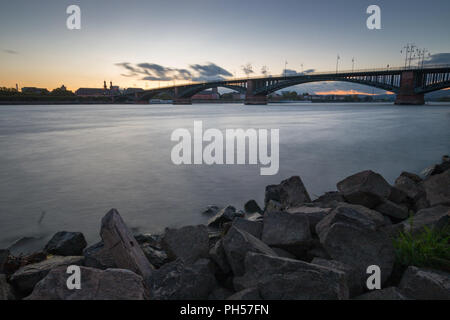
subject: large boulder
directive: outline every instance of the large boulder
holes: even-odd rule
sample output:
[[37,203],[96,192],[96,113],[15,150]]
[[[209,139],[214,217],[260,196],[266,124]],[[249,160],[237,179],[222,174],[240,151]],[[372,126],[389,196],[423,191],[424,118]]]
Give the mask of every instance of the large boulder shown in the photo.
[[228,297],[227,300],[261,300],[258,289],[256,288],[248,288],[243,290],[242,290]]
[[[413,210],[416,211],[420,209],[428,206],[425,195],[425,192],[421,178],[414,174],[405,172],[402,172],[400,176],[395,180],[394,189],[390,190],[399,190],[407,195],[407,199],[403,201],[408,203]],[[403,196],[399,196],[398,192],[394,191],[394,194],[390,197],[393,202],[396,198]]]
[[368,267],[372,265],[376,265],[380,267],[382,284],[384,284],[391,274],[393,269],[395,258],[395,252],[391,238],[383,232],[356,224],[352,224],[341,222],[336,222],[319,234],[320,241],[327,252],[333,260],[339,261],[351,266],[355,267],[355,274],[359,277],[361,285],[364,286],[368,276],[366,272]]
[[269,200],[268,203],[266,203],[264,211],[264,214],[266,214],[270,212],[276,212],[283,211],[283,207],[282,207],[281,203],[278,202],[273,200]]
[[15,298],[12,287],[11,287],[9,283],[7,282],[6,277],[4,274],[0,274],[0,301],[7,300],[14,300]]
[[261,213],[263,212],[261,208],[259,207],[258,203],[254,200],[250,200],[245,203],[244,208],[245,212],[250,214],[253,213]]
[[386,198],[390,195],[391,187],[385,179],[381,175],[370,170],[366,170],[352,175],[337,183],[337,188],[342,194],[346,201],[350,203],[362,205],[369,208],[373,208],[381,202],[383,198]]
[[270,185],[266,187],[265,194],[265,205],[266,207],[270,200],[273,200],[280,203],[283,208],[299,206],[307,202],[311,202],[310,197],[300,177],[298,176],[294,176],[290,178],[283,181],[277,185]]
[[224,249],[222,239],[220,239],[220,240],[216,242],[214,246],[210,249],[209,254],[210,258],[216,263],[220,270],[219,271],[224,274],[228,274],[231,270],[231,268],[228,262]]
[[113,258],[115,264],[118,268],[130,270],[142,276],[145,282],[148,282],[151,277],[154,266],[149,262],[132,233],[125,223],[117,210],[113,208],[102,218],[100,234],[106,248]]
[[350,265],[345,264],[339,261],[333,260],[328,260],[321,258],[315,258],[310,262],[313,264],[318,265],[343,272],[346,276],[347,284],[349,291],[350,296],[354,296],[363,292],[364,288],[361,285],[360,278],[356,272],[355,267]]
[[30,293],[33,289],[36,284],[41,280],[53,269],[61,266],[66,267],[70,265],[83,265],[84,257],[82,256],[70,256],[66,257],[60,256],[54,256],[39,263],[27,265],[22,267],[18,270],[11,276],[10,281],[17,290],[21,293],[26,295]]
[[354,205],[343,203],[341,203],[320,221],[316,225],[316,233],[319,235],[325,230],[329,228],[333,224],[339,222],[356,225],[373,230],[376,230],[380,227],[386,224],[386,221],[382,214],[374,210],[372,210],[360,205]]
[[322,207],[323,206],[327,207],[325,206],[331,205],[336,202],[344,202],[345,200],[343,196],[340,192],[334,191],[330,191],[318,197],[317,199],[313,200],[313,204],[314,203]]
[[105,247],[103,241],[97,243],[88,247],[88,248],[84,249],[83,254],[85,258],[84,266],[89,267],[100,269],[116,268],[116,265],[112,256],[109,252]]
[[240,211],[236,211],[235,207],[231,206],[226,206],[228,207],[223,208],[208,221],[208,226],[214,228],[218,228],[222,227],[225,223],[233,221],[234,218],[238,217],[242,217],[245,215]]
[[277,256],[277,254],[268,246],[260,240],[256,238],[250,234],[244,231],[238,229],[234,227],[231,227],[227,234],[223,238],[223,246],[227,259],[228,263],[229,263],[233,273],[236,276],[242,275],[245,271],[244,265],[245,261],[245,257],[248,252],[252,252],[261,253],[269,255]]
[[398,220],[403,220],[409,217],[409,211],[407,206],[406,205],[398,204],[395,203],[386,199],[383,199],[383,200],[379,205],[375,207],[375,210],[383,214],[384,215],[391,217]]
[[285,210],[289,213],[300,215],[307,217],[310,226],[311,234],[315,234],[315,228],[318,223],[326,216],[331,212],[332,208],[320,207],[299,206],[301,207],[295,207]]
[[394,287],[388,287],[386,288],[373,290],[358,296],[353,299],[357,300],[409,300],[398,288]]
[[65,256],[78,256],[82,254],[84,248],[86,247],[87,243],[84,236],[81,232],[72,232],[62,231],[56,233],[45,246],[44,250],[49,253],[54,255]]
[[339,271],[293,259],[284,258],[249,252],[246,257],[245,262],[245,274],[234,279],[235,289],[240,290],[248,288],[257,288],[262,299],[275,300],[286,300],[332,299],[346,299],[349,297],[345,274]]
[[262,234],[263,226],[263,225],[262,221],[254,221],[243,218],[242,218],[237,217],[232,223],[232,227],[233,226],[241,230],[245,231],[249,233],[255,237],[260,239]]
[[5,267],[8,261],[10,255],[10,251],[6,249],[0,249],[0,274],[5,273]]
[[187,264],[180,259],[177,260],[164,265],[153,273],[150,292],[150,298],[154,300],[202,300],[207,299],[212,292],[217,287],[217,283],[213,273],[213,268],[209,259],[199,259],[193,264]]
[[81,275],[81,289],[68,289],[67,284],[68,275],[65,267],[57,267],[49,272],[47,276],[38,283],[31,294],[25,300],[144,300],[144,287],[142,277],[126,269],[112,269],[102,270],[86,267],[80,267]]
[[450,273],[435,270],[419,268],[412,266],[410,266],[405,272],[401,280],[399,287],[405,295],[413,299],[426,300],[450,300]]
[[409,220],[402,222],[403,231],[409,232],[415,234],[417,234],[425,230],[425,227],[431,229],[440,229],[450,224],[450,207],[444,206],[439,205],[431,208],[423,209],[419,211]]
[[55,234],[50,240],[47,244],[43,250],[49,253],[60,256],[78,256],[82,254],[84,249],[87,245],[86,240],[81,232],[76,232],[60,231]]
[[162,240],[162,246],[168,255],[169,259],[174,260],[179,258],[188,263],[192,263],[201,258],[205,258],[208,256],[209,248],[209,239],[207,227],[203,225],[199,225],[195,226],[188,226],[177,229],[166,229],[165,233]]
[[271,246],[282,248],[295,255],[302,255],[311,244],[312,238],[309,221],[308,217],[304,215],[285,212],[272,212],[264,215],[264,223],[262,235],[262,241],[268,245]]
[[445,205],[450,206],[450,169],[440,174],[434,175],[425,180],[423,183],[426,195],[426,198],[430,205],[430,206]]
[[167,254],[164,250],[158,249],[154,247],[148,243],[144,243],[140,245],[142,250],[149,261],[155,268],[159,268],[164,264],[168,262],[170,262],[170,260]]

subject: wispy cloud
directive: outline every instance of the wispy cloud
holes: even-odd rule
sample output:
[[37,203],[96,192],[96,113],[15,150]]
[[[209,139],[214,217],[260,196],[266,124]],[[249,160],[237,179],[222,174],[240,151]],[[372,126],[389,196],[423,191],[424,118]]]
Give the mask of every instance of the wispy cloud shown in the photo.
[[128,62],[116,63],[116,66],[126,69],[127,73],[121,75],[125,77],[139,77],[141,80],[156,81],[185,80],[202,81],[222,79],[232,76],[232,74],[223,68],[213,63],[208,63],[203,65],[199,64],[195,64],[191,65],[187,68],[172,68],[153,63],[146,63],[132,64]]
[[19,54],[19,52],[14,50],[8,49],[4,49],[3,52],[8,54],[15,55]]
[[424,64],[428,65],[443,64],[450,64],[450,53],[438,53],[436,54],[432,54],[429,58],[424,61]]

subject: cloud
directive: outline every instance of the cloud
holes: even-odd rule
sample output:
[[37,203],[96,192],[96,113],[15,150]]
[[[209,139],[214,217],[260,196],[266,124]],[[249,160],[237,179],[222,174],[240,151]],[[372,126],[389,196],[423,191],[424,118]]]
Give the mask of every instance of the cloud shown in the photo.
[[450,53],[436,53],[438,54],[433,54],[423,62],[425,63],[423,64],[427,65],[446,64],[450,64]]
[[4,49],[3,52],[9,54],[15,55],[19,54],[19,52],[14,50],[8,49]]
[[154,81],[186,80],[201,81],[224,79],[224,77],[232,76],[232,74],[223,68],[213,63],[208,63],[204,65],[198,64],[190,65],[188,69],[184,68],[172,68],[153,63],[141,63],[133,65],[133,64],[126,62],[116,63],[115,65],[124,69],[129,73],[121,75],[125,77],[141,77],[141,80]]
[[[315,69],[309,69],[302,71],[304,72],[299,72],[295,70],[291,69],[286,69],[285,71],[287,76],[291,76],[307,74],[315,72]],[[283,75],[285,74],[283,71]]]

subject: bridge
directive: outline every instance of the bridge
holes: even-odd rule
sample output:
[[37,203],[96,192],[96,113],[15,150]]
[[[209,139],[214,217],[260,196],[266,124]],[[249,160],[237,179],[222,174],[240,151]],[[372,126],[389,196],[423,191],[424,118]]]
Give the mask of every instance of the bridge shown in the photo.
[[450,65],[442,66],[429,66],[421,68],[395,68],[360,70],[332,72],[319,72],[286,76],[281,75],[264,77],[241,78],[204,82],[200,82],[162,87],[129,94],[128,97],[137,102],[146,102],[162,93],[168,93],[173,99],[173,104],[192,104],[192,96],[206,89],[222,87],[234,90],[245,94],[245,104],[252,105],[267,105],[268,95],[281,89],[306,83],[325,81],[341,81],[361,84],[385,90],[396,94],[395,104],[407,104],[420,105],[424,104],[424,94],[430,92],[450,87]]

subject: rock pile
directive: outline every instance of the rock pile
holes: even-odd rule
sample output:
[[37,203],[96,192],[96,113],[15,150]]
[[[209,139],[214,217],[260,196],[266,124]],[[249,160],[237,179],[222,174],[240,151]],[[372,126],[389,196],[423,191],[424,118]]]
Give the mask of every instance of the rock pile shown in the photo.
[[[447,157],[444,162],[429,169],[424,179],[413,173],[402,172],[392,187],[380,174],[368,170],[354,174],[337,183],[337,191],[328,192],[312,201],[300,177],[296,176],[265,188],[264,210],[253,200],[247,202],[243,211],[230,206],[221,209],[211,205],[203,213],[210,216],[207,225],[188,226],[175,229],[166,229],[162,235],[139,234],[133,235],[115,208],[103,218],[100,233],[102,241],[88,247],[82,234],[75,232],[57,232],[41,252],[27,257],[13,257],[8,250],[0,250],[0,299],[228,299],[232,300],[287,299],[450,299],[450,273],[412,266],[398,272],[393,239],[400,232],[418,233],[426,228],[439,229],[449,226],[450,210],[450,167]],[[80,266],[83,288],[72,290],[66,286],[68,275],[66,271],[69,265]],[[367,267],[377,265],[381,272],[381,290],[368,290],[367,285]]]

